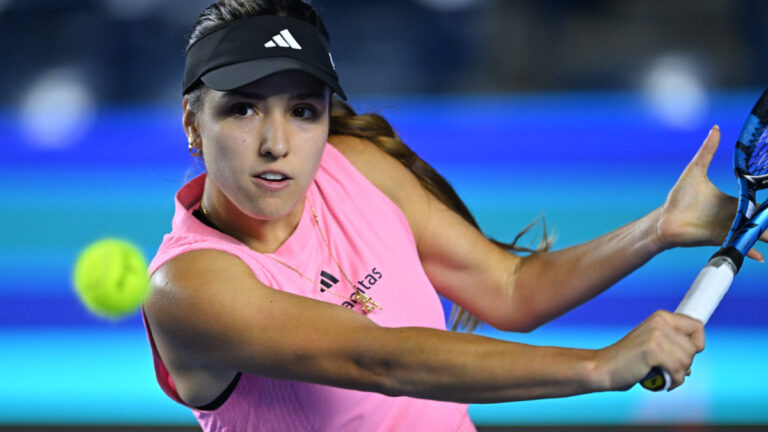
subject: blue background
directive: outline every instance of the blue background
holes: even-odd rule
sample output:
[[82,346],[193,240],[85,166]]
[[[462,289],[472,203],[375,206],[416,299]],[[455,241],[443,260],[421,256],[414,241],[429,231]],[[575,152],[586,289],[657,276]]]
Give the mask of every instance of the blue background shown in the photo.
[[[70,147],[42,150],[22,135],[14,111],[0,113],[0,280],[0,423],[148,423],[195,423],[189,411],[166,398],[155,381],[150,351],[138,313],[116,323],[89,315],[75,297],[69,278],[78,251],[99,238],[116,236],[132,240],[151,258],[171,223],[174,193],[194,166],[180,124],[180,110],[146,105],[129,107],[100,109],[89,132]],[[390,119],[406,142],[453,184],[488,235],[507,240],[542,213],[558,236],[557,249],[591,239],[642,216],[659,205],[714,123],[721,126],[723,142],[709,172],[714,183],[731,195],[737,192],[731,169],[731,147],[760,89],[708,93],[708,109],[697,122],[684,130],[664,124],[635,93],[536,93],[502,96],[367,97],[352,104],[361,111],[375,110]],[[669,394],[652,394],[636,388],[624,393],[607,393],[556,400],[472,406],[469,412],[478,424],[724,423],[768,423],[768,374],[763,366],[768,355],[768,294],[765,289],[765,266],[749,260],[707,327],[707,350],[697,357],[687,385]],[[482,334],[526,343],[600,348],[616,341],[657,308],[673,309],[715,246],[667,251],[590,303],[529,334],[509,334],[482,328]]]

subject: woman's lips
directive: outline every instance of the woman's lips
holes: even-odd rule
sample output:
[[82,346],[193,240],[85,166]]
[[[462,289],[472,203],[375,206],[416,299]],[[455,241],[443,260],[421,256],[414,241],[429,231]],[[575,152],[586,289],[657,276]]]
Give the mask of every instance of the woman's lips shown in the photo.
[[284,190],[290,186],[292,182],[291,178],[285,174],[278,171],[265,171],[252,177],[253,181],[260,187],[269,191],[275,192]]

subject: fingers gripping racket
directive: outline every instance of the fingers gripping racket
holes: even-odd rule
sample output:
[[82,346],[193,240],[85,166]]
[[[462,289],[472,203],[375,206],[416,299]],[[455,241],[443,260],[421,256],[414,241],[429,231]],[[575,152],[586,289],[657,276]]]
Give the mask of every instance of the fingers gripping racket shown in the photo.
[[[768,226],[768,199],[757,207],[756,202],[756,191],[768,187],[768,98],[768,88],[757,102],[742,129],[736,145],[734,156],[734,169],[739,185],[739,198],[738,209],[731,228],[722,246],[710,259],[708,263],[699,274],[675,311],[706,323],[729,288],[735,275],[739,270],[745,256]],[[641,386],[653,391],[668,390],[672,381],[668,372],[659,367],[654,367],[651,371],[641,382]]]

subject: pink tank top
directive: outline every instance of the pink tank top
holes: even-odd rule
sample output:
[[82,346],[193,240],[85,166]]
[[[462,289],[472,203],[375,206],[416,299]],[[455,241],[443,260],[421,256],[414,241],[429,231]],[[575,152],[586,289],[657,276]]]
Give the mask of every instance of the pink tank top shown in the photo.
[[[320,226],[336,259],[357,287],[379,303],[383,309],[374,311],[367,316],[380,326],[393,327],[415,326],[445,329],[444,315],[439,298],[421,266],[414,239],[406,218],[399,208],[371,183],[333,146],[326,145],[319,170],[307,194],[307,198],[317,214]],[[391,397],[376,393],[351,390],[295,381],[279,380],[243,373],[227,400],[213,411],[190,407],[204,431],[433,431],[476,431],[467,413],[467,405],[403,397]],[[306,206],[296,230],[273,255],[322,284],[323,290],[263,254],[255,252],[237,240],[202,223],[191,213],[198,207],[205,180],[205,173],[183,186],[177,193],[171,234],[166,234],[149,268],[150,274],[172,258],[189,251],[199,249],[215,249],[235,255],[248,265],[258,280],[270,287],[361,311],[361,306],[350,297],[352,290],[332,259],[311,218],[310,207]],[[183,405],[172,379],[155,347],[148,324],[145,319],[158,382],[168,396]]]

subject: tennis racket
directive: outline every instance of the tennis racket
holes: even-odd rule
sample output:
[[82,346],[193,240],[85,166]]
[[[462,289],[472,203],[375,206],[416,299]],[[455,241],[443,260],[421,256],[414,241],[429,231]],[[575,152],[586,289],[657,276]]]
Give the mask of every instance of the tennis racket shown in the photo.
[[[706,323],[728,290],[746,255],[768,226],[768,199],[757,207],[756,200],[756,192],[768,186],[768,97],[768,88],[758,100],[742,129],[736,144],[734,155],[734,170],[739,186],[739,198],[738,209],[731,228],[722,246],[710,259],[708,263],[699,274],[675,311]],[[668,372],[661,367],[655,367],[640,382],[643,387],[652,391],[668,390],[672,381]]]

